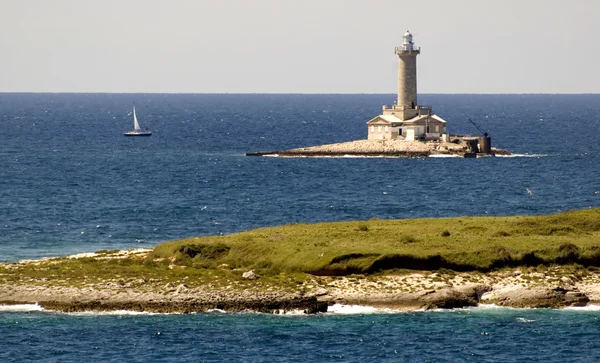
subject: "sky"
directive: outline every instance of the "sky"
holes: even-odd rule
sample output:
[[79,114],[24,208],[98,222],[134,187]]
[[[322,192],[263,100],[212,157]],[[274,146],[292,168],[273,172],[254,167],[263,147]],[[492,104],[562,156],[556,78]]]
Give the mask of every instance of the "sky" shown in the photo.
[[127,93],[395,93],[397,89],[397,60],[393,48],[400,45],[405,31],[410,30],[422,52],[418,57],[418,93],[600,93],[600,0],[232,0],[0,0],[0,92],[104,92]]

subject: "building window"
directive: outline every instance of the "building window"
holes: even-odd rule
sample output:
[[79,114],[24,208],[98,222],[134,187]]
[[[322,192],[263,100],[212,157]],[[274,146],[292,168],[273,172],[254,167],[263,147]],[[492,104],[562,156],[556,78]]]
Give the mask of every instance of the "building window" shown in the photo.
[[381,132],[382,131],[382,127],[380,126],[378,126],[378,131]]
[[385,126],[385,132],[388,132],[388,126]]
[[375,127],[373,126],[371,126],[371,132],[375,132]]
[[439,125],[436,125],[435,128],[435,132],[439,132]]

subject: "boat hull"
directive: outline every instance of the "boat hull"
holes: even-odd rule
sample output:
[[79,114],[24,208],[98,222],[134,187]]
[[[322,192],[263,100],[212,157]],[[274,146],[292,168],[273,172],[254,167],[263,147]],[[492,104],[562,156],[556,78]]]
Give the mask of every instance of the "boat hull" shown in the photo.
[[125,131],[124,136],[152,136],[152,132],[150,131],[142,131],[140,132],[132,131],[130,132],[126,132]]

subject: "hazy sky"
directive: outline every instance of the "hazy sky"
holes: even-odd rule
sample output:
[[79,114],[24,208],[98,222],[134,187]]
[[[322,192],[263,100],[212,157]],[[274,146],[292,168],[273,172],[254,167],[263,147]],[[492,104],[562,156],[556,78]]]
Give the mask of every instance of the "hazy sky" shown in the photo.
[[418,59],[418,93],[600,93],[600,0],[244,0],[0,0],[0,92],[159,92],[182,93],[396,93],[396,58],[393,52],[405,31],[409,28],[422,52]]

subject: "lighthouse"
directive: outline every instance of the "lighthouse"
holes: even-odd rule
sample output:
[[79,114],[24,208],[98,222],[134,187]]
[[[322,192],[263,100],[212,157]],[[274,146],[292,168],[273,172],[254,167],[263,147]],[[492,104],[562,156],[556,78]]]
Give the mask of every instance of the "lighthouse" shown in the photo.
[[397,105],[407,108],[414,109],[417,104],[417,63],[416,58],[420,53],[420,49],[415,48],[412,34],[407,30],[403,37],[403,41],[401,46],[395,48],[395,53],[398,57],[398,90]]
[[396,102],[390,107],[383,105],[382,114],[367,122],[369,140],[380,140],[399,139],[408,141],[447,140],[446,127],[446,121],[434,114],[431,106],[419,105],[417,101],[417,57],[422,49],[415,47],[413,40],[413,35],[407,30],[402,37],[402,44],[394,48],[395,54],[398,58],[398,90]]

